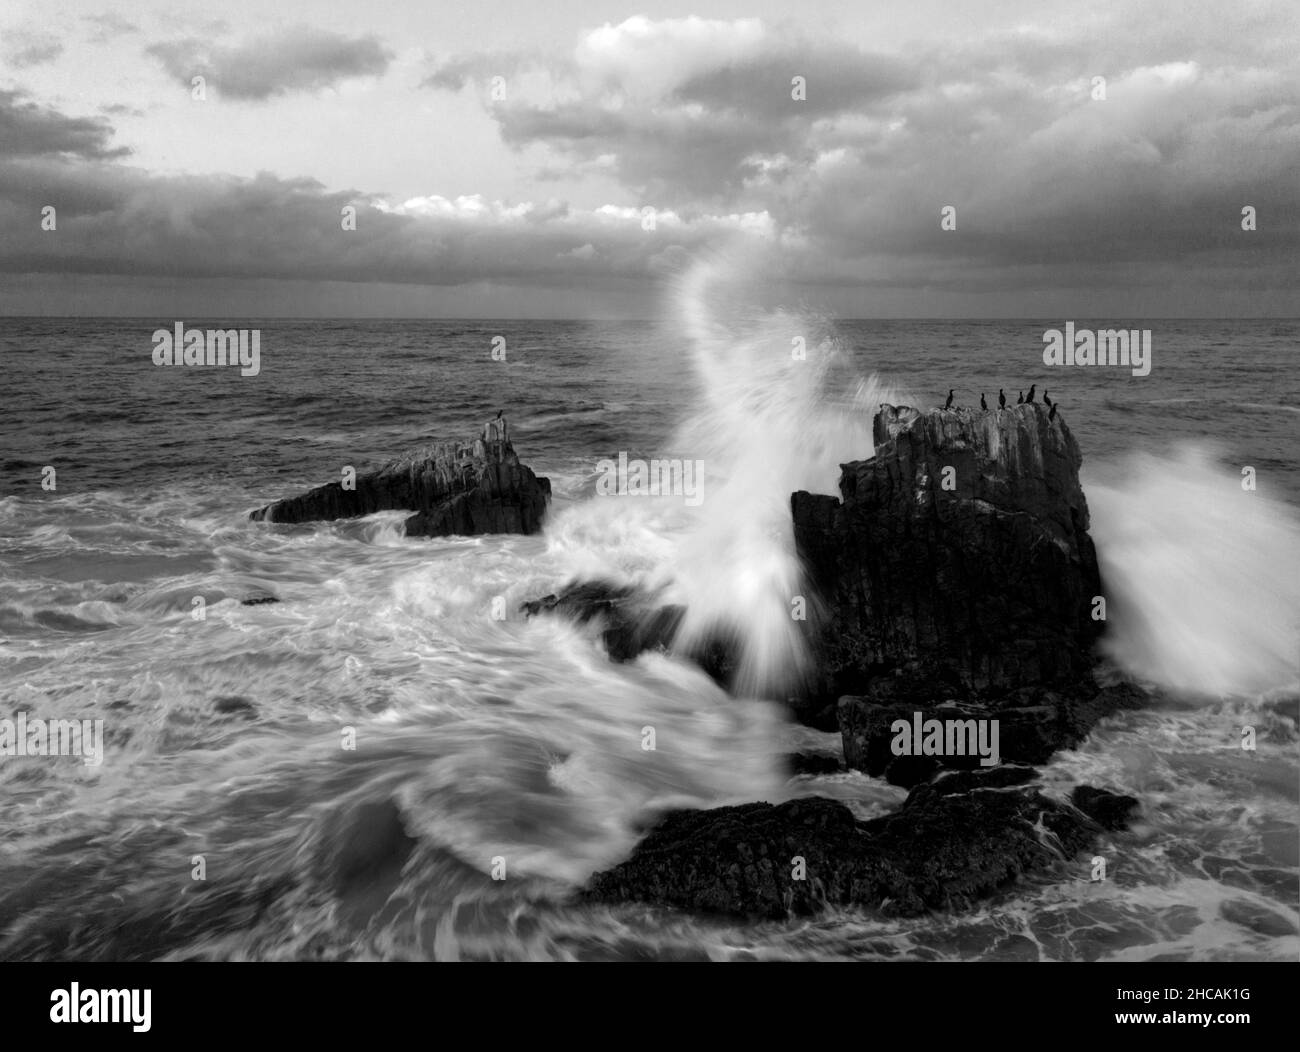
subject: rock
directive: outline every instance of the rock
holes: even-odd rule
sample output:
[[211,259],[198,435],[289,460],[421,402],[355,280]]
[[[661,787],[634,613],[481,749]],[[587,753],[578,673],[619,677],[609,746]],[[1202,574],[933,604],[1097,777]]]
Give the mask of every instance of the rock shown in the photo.
[[1056,751],[1080,745],[1098,720],[1122,709],[1142,707],[1148,696],[1134,685],[1122,684],[1100,688],[1088,677],[1071,687],[1052,690],[1026,688],[997,695],[943,683],[930,677],[901,675],[873,680],[866,695],[840,697],[836,708],[847,766],[904,787],[920,784],[940,769],[969,769],[981,766],[979,755],[910,756],[893,754],[895,720],[902,720],[911,727],[916,712],[925,720],[998,720],[998,757],[1000,761],[1036,765],[1046,764]]
[[1132,813],[1141,806],[1136,798],[1089,786],[1078,786],[1072,791],[1071,800],[1078,809],[1090,817],[1105,829],[1115,831],[1126,829]]
[[1100,623],[1091,619],[1093,597],[1102,591],[1085,498],[1079,483],[1080,449],[1061,417],[1051,421],[1044,406],[1028,404],[1000,411],[927,411],[884,405],[875,418],[875,456],[841,466],[840,498],[797,492],[791,497],[796,547],[828,611],[814,629],[813,643],[828,695],[864,694],[874,677],[898,671],[956,682],[972,690],[1074,683],[1089,670]]
[[792,775],[824,775],[837,773],[843,769],[843,765],[839,757],[833,754],[812,752],[802,752],[787,755],[786,760]]
[[[568,584],[559,595],[553,594],[521,604],[520,610],[530,617],[547,612],[581,623],[598,622],[602,625],[601,638],[612,661],[627,662],[647,650],[671,650],[686,609],[676,604],[660,605],[637,588],[597,580]],[[738,662],[735,641],[720,635],[715,635],[685,653],[721,685],[728,686]]]
[[[639,902],[698,911],[773,918],[814,914],[829,904],[876,908],[889,915],[916,915],[931,909],[963,909],[1028,874],[1046,872],[1093,844],[1095,829],[1083,816],[1031,789],[985,788],[985,775],[972,772],[964,783],[925,785],[912,790],[900,811],[869,821],[857,821],[843,803],[820,797],[798,799],[777,805],[761,803],[667,814],[624,863],[592,877],[580,898],[604,903]],[[793,879],[798,858],[804,861],[806,879]]]
[[250,606],[281,602],[276,596],[264,595],[266,596],[257,596],[246,598],[241,600],[241,605]]
[[1276,938],[1285,938],[1300,934],[1294,921],[1258,903],[1245,899],[1231,899],[1221,905],[1220,912],[1223,918],[1261,935]]
[[214,701],[214,711],[220,715],[254,718],[257,714],[256,705],[249,699],[242,696],[219,696]]
[[328,818],[322,831],[320,867],[350,920],[360,920],[376,911],[398,885],[402,869],[419,842],[407,832],[398,804],[390,799],[363,802],[350,810],[337,812]]
[[281,523],[296,523],[358,517],[385,510],[409,510],[415,513],[405,520],[406,536],[473,535],[491,533],[533,534],[539,530],[550,498],[550,480],[539,478],[519,461],[510,442],[479,442],[433,445],[356,476],[354,489],[344,489],[340,481],[316,488],[299,496],[278,501],[250,513],[251,520]]
[[940,770],[975,767],[978,756],[893,756],[891,726],[920,712],[923,718],[998,721],[1000,757],[1023,764],[1045,764],[1057,750],[1077,746],[1104,715],[1142,703],[1146,696],[1132,685],[1099,688],[1093,677],[1095,644],[1104,623],[1092,620],[1093,597],[1103,594],[1086,502],[1078,477],[1082,454],[1061,416],[1052,421],[1043,406],[1028,404],[1002,410],[920,411],[884,405],[874,419],[875,456],[841,466],[840,499],[800,492],[791,496],[796,546],[825,611],[809,629],[820,686],[796,703],[796,716],[821,727],[831,699],[849,765],[903,786],[919,784]]

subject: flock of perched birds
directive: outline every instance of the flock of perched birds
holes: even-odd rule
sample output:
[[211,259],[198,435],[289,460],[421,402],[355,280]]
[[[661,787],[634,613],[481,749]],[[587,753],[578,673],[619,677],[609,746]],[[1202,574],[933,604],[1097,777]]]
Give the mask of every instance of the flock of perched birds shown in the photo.
[[[1036,389],[1036,384],[1031,384],[1027,398],[1021,390],[1016,404],[1026,404],[1034,402]],[[1055,419],[1057,407],[1048,396],[1045,389],[1042,396],[1043,403],[1049,407],[1049,419]],[[954,391],[950,388],[943,410],[949,410],[953,409]],[[1007,404],[1007,399],[1003,390],[999,388],[999,408],[1005,408]],[[985,410],[989,409],[983,392],[980,398],[980,409]]]

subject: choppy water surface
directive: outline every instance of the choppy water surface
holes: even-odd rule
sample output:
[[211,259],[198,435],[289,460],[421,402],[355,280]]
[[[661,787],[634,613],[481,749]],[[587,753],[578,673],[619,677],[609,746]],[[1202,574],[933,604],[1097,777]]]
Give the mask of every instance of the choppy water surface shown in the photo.
[[[154,367],[149,334],[175,320],[0,320],[5,387],[0,463],[0,716],[104,718],[106,760],[0,758],[6,819],[0,845],[0,957],[714,958],[1295,959],[1300,953],[1300,765],[1297,761],[1297,378],[1297,322],[1153,322],[1156,368],[1144,379],[1116,370],[1047,370],[1040,361],[1045,322],[822,322],[776,311],[731,322],[706,311],[706,272],[657,323],[261,322],[261,374]],[[782,757],[800,748],[837,748],[839,739],[792,726],[776,703],[803,660],[785,605],[799,578],[789,545],[788,495],[796,487],[833,492],[840,462],[870,454],[870,414],[883,399],[937,404],[954,384],[966,405],[1035,383],[1050,390],[1085,451],[1085,480],[1112,605],[1110,658],[1169,692],[1160,708],[1107,720],[1080,751],[1061,755],[1044,772],[1051,793],[1085,781],[1138,795],[1144,822],[1103,847],[1108,879],[1092,883],[1086,858],[969,913],[899,921],[853,911],[779,924],[703,919],[641,907],[574,908],[564,898],[592,872],[624,857],[656,810],[820,793],[843,799],[864,817],[895,808],[905,793],[857,774],[790,778]],[[554,482],[555,504],[544,536],[407,541],[397,512],[344,523],[275,528],[246,521],[249,508],[428,441],[467,436],[505,407],[520,457]],[[615,666],[585,631],[555,620],[523,621],[518,604],[591,574],[641,583],[690,606],[692,631],[725,619],[746,640],[745,697],[730,698],[694,666],[662,654]],[[705,459],[705,500],[595,497],[596,462],[619,453]],[[809,361],[790,359],[791,335],[808,334]],[[507,362],[490,359],[494,335],[507,337]],[[1256,752],[1240,749],[1242,726],[1257,728]],[[43,466],[57,468],[57,491],[41,490]],[[282,602],[246,607],[238,600],[269,592]],[[1258,490],[1241,489],[1241,467],[1255,467]],[[657,749],[642,750],[643,728],[654,727]]]

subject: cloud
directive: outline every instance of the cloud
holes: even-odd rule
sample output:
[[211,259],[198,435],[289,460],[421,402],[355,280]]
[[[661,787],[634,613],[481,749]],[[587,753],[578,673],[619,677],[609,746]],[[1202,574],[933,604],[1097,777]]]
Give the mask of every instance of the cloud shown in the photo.
[[108,144],[112,136],[112,126],[102,119],[71,118],[31,102],[20,92],[0,89],[0,158],[23,158],[60,156],[102,160],[124,156],[129,152],[126,148],[111,148]]
[[[1157,6],[1154,12],[1107,8],[1041,29],[1028,27],[953,40],[939,38],[896,55],[880,55],[828,36],[814,36],[755,20],[633,19],[587,32],[564,59],[499,56],[495,66],[511,74],[506,98],[484,101],[506,144],[549,153],[538,178],[563,170],[607,172],[641,201],[689,215],[694,209],[767,215],[782,238],[809,246],[802,272],[827,281],[887,281],[890,272],[924,283],[928,273],[977,284],[974,274],[1049,273],[1114,265],[1206,267],[1210,258],[1236,258],[1246,283],[1273,284],[1294,278],[1300,252],[1300,65],[1282,5],[1256,4],[1226,37],[1209,16],[1186,27]],[[463,84],[482,69],[474,56],[459,56],[429,83]],[[1248,204],[1270,219],[1253,237],[1241,236],[1241,209]],[[940,228],[943,207],[957,209],[956,231]],[[793,97],[791,79],[803,77],[807,98]],[[1105,99],[1092,97],[1095,76],[1105,77]]]
[[188,88],[196,75],[203,75],[209,85],[228,98],[261,101],[293,92],[312,92],[334,87],[343,81],[358,77],[383,75],[394,55],[374,37],[348,38],[325,31],[299,26],[229,46],[191,38],[155,44],[145,50],[159,59],[170,76]]
[[123,18],[115,12],[110,11],[100,14],[82,16],[82,21],[89,24],[92,31],[89,40],[93,43],[103,43],[121,36],[138,31],[138,26]]
[[7,61],[17,69],[26,69],[51,62],[58,58],[65,49],[63,43],[56,37],[47,33],[32,33],[19,31],[8,34],[3,52]]
[[[356,191],[329,191],[312,179],[153,176],[118,164],[0,161],[0,224],[11,233],[0,246],[0,270],[7,272],[165,275],[177,278],[253,278],[456,286],[477,280],[523,278],[545,285],[560,281],[650,276],[654,258],[673,248],[692,251],[730,236],[769,229],[763,216],[702,215],[689,218],[620,205],[578,211],[559,201],[508,203],[472,195],[450,198],[432,195],[394,203]],[[44,205],[57,207],[57,231],[43,232],[32,219]],[[357,210],[355,230],[343,230],[343,210],[350,205]]]
[[[499,50],[447,58],[426,71],[425,87],[476,94],[502,137],[536,173],[533,201],[430,194],[394,202],[362,190],[333,191],[310,179],[155,176],[116,164],[109,125],[40,108],[12,91],[0,97],[0,220],[17,233],[0,248],[0,270],[458,286],[473,281],[513,280],[539,287],[654,278],[719,241],[743,238],[775,249],[782,277],[834,289],[931,290],[956,296],[1031,296],[1042,290],[1205,288],[1280,293],[1300,284],[1300,78],[1295,31],[1267,3],[1246,10],[1238,33],[1218,42],[1213,24],[1190,32],[1166,16],[1124,7],[1080,14],[1081,22],[931,41],[886,56],[823,33],[798,32],[754,19],[632,19],[586,32],[562,55]],[[263,99],[385,69],[389,57],[358,59],[355,42],[299,30],[232,48],[173,43],[164,62],[181,83],[203,71],[216,89],[238,98]],[[545,196],[560,181],[619,189],[581,206]],[[52,202],[60,209],[57,237],[34,228],[32,211]],[[357,231],[341,230],[340,208],[358,207]],[[1241,230],[1241,209],[1256,208],[1258,231]],[[940,226],[944,206],[956,209],[956,230]],[[804,78],[806,97],[791,91],[793,77]],[[1093,97],[1097,76],[1105,77],[1105,98]]]
[[[515,52],[457,56],[440,64],[423,84],[455,90],[475,82],[508,144],[520,148],[539,143],[562,152],[575,164],[606,166],[627,185],[648,198],[671,196],[679,190],[716,202],[726,200],[762,167],[762,155],[783,154],[806,161],[815,156],[806,143],[809,126],[819,118],[880,105],[918,82],[918,74],[901,61],[830,39],[814,39],[771,28],[758,19],[726,21],[693,17],[655,21],[639,16],[585,33],[567,61]],[[504,100],[488,94],[486,80],[496,75],[509,79]],[[796,92],[794,78],[802,78],[803,88]]]

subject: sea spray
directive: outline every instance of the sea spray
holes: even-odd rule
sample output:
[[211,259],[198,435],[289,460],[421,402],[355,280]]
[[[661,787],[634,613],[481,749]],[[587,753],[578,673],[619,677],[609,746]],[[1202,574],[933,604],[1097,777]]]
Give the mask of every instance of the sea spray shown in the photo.
[[[799,688],[809,668],[799,614],[814,606],[815,597],[807,597],[793,539],[789,497],[796,489],[837,492],[840,463],[872,455],[872,416],[878,404],[898,397],[873,377],[863,380],[851,371],[845,352],[830,335],[830,323],[809,313],[758,308],[747,300],[752,270],[734,257],[718,256],[700,261],[685,274],[677,289],[676,304],[696,381],[689,412],[672,444],[707,464],[709,495],[678,551],[677,578],[688,605],[678,644],[688,648],[719,632],[734,636],[740,651],[734,690],[741,695],[782,696]],[[855,391],[851,403],[843,397],[846,387]]]
[[[687,608],[675,646],[686,651],[719,637],[729,639],[739,660],[732,689],[739,695],[782,698],[799,690],[810,668],[801,618],[816,618],[818,597],[808,594],[794,546],[789,497],[798,489],[837,493],[841,463],[872,455],[872,418],[880,403],[909,400],[873,376],[859,376],[832,334],[831,323],[809,312],[765,308],[755,304],[755,265],[732,254],[718,253],[692,264],[673,288],[671,325],[676,342],[664,354],[681,347],[684,359],[651,362],[656,371],[677,367],[685,376],[683,416],[664,450],[700,464],[706,481],[698,508],[679,496],[587,500],[554,515],[546,529],[550,552],[574,579],[605,579],[634,586]],[[602,462],[593,462],[593,485],[598,493]],[[647,363],[629,362],[628,369],[645,368]]]
[[1102,648],[1130,672],[1174,688],[1217,695],[1250,694],[1296,684],[1300,657],[1300,526],[1292,510],[1240,485],[1242,479],[1215,465],[1210,450],[1188,446],[1171,455],[1138,454],[1085,485],[1108,604],[1108,629]]

